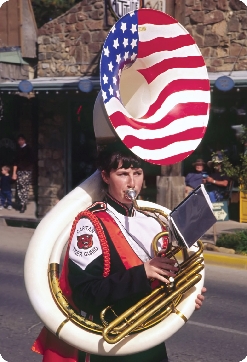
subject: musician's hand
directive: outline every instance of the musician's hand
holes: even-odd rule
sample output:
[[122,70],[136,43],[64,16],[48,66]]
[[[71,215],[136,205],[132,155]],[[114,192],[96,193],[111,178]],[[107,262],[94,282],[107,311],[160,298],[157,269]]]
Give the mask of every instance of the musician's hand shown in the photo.
[[[202,305],[203,302],[205,297],[201,294],[199,294],[198,293],[197,298],[195,301],[195,309],[198,310],[199,310]],[[201,291],[201,293],[205,293],[207,290],[204,286]]]
[[148,279],[150,279],[154,278],[160,280],[160,281],[165,283],[169,283],[169,277],[175,277],[176,273],[179,269],[173,265],[177,262],[175,260],[166,258],[167,257],[156,257],[144,263],[144,266],[146,274]]
[[165,256],[166,252],[167,254],[167,249],[160,249],[158,252],[157,256],[161,257]]

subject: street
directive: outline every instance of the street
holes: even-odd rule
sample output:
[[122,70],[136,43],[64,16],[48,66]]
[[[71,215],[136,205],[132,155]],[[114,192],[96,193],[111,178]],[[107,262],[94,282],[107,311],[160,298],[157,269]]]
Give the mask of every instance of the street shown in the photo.
[[247,355],[247,310],[246,306],[247,290],[247,284],[246,271],[229,268],[218,267],[210,265],[206,267],[206,280],[205,285],[207,288],[206,299],[201,310],[194,313],[185,326],[168,340],[166,344],[171,362],[241,362]]
[[[186,325],[166,342],[170,362],[241,362],[247,355],[247,310],[246,306],[247,292],[247,286],[246,271],[220,267],[210,265],[206,267],[206,286],[208,290],[203,307],[200,311],[194,313]],[[0,236],[0,260],[1,292],[0,319],[1,323],[0,338],[0,353],[7,362],[41,362],[42,357],[31,352],[29,348],[43,325],[35,314],[26,294],[23,278],[23,263],[26,249],[33,230],[8,227],[6,231],[12,238],[8,245]],[[18,242],[20,232],[25,234],[25,242]]]

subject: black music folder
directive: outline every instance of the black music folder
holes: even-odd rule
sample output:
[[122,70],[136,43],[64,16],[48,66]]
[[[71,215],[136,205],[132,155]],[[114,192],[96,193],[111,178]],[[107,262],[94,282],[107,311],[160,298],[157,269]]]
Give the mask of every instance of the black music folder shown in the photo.
[[213,213],[213,209],[212,204],[206,191],[204,185],[200,185],[189,194],[170,214],[170,228],[175,238],[180,246],[185,246],[189,248],[211,227],[212,227],[217,220]]

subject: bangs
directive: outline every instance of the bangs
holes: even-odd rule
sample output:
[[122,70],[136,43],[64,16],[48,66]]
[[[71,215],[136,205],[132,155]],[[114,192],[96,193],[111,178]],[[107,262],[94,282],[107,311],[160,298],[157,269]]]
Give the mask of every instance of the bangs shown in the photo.
[[109,145],[99,153],[98,158],[98,162],[97,162],[99,170],[103,170],[109,173],[112,169],[117,170],[119,167],[127,169],[130,168],[143,168],[142,162],[143,163],[142,159],[132,153],[129,149],[125,147],[122,143],[117,142]]
[[[141,162],[142,164],[141,160],[137,159],[133,157],[126,157],[124,156],[119,158],[119,161],[115,160],[117,161],[117,167],[112,167],[115,169],[119,168],[119,165],[122,168],[126,169],[131,168],[140,168],[142,167]],[[122,166],[121,164],[122,162]]]

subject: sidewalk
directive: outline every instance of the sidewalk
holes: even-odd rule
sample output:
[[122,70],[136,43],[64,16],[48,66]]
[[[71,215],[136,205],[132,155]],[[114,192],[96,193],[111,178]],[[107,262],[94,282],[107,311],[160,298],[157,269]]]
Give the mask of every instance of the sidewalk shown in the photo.
[[30,240],[35,230],[30,228],[20,227],[11,227],[6,225],[5,219],[1,218],[0,219],[0,248],[1,252],[12,252],[13,254],[18,253],[25,254]]
[[[247,229],[247,223],[241,223],[236,221],[228,220],[229,221],[225,221],[219,222],[221,221],[216,222],[215,227],[216,235],[218,235],[222,233],[228,233],[240,231],[246,229]],[[203,242],[214,243],[214,230],[212,226],[207,232],[201,239]]]
[[[243,269],[247,269],[247,256],[244,256],[235,254],[231,254],[220,252],[216,252],[205,250],[203,254],[204,254],[205,263],[208,264],[218,265],[236,268]],[[231,220],[226,221],[217,222],[214,227],[210,228],[205,235],[202,236],[201,239],[203,243],[210,243],[215,245],[214,238],[214,233],[215,231],[216,237],[223,233],[232,233],[243,230],[247,230],[247,223],[241,223]],[[217,240],[216,243],[217,246]]]
[[10,210],[8,210],[4,208],[1,210],[0,211],[0,218],[3,218],[17,220],[36,220],[37,222],[36,211],[36,203],[33,201],[29,201],[31,202],[28,202],[26,211],[24,213],[20,213],[20,211],[15,209],[14,207]]

